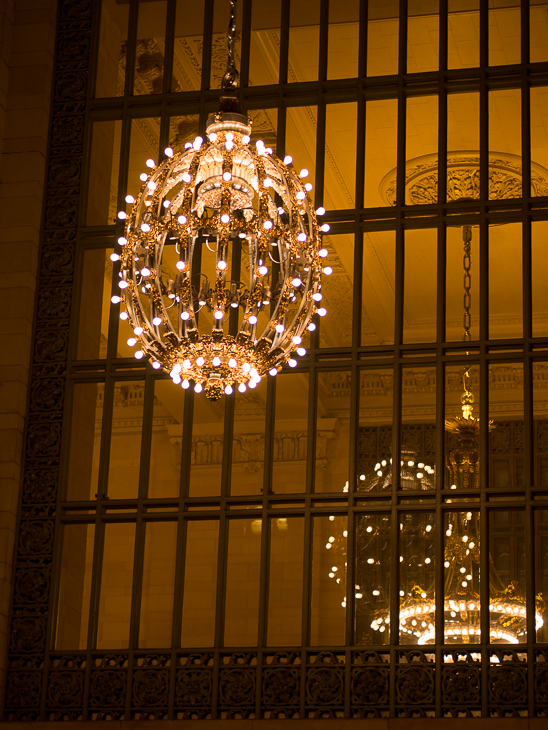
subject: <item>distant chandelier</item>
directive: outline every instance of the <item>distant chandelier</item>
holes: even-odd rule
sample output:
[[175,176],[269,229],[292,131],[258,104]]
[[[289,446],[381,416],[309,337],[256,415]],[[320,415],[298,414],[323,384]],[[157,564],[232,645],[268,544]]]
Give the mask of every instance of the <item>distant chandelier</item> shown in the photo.
[[[480,525],[478,511],[463,511],[448,512],[445,532],[443,618],[445,644],[472,644],[481,642],[480,599]],[[434,559],[433,525],[427,520],[400,524],[400,535],[408,544],[415,546],[406,581],[402,586],[398,625],[402,643],[434,644],[436,604],[434,581],[428,580],[425,568]],[[380,638],[390,624],[388,589],[383,580],[386,570],[379,559],[375,544],[389,542],[391,537],[388,518],[380,516],[357,522],[356,543],[361,549],[356,561],[366,561],[376,575],[372,585],[355,584],[353,594],[356,604],[356,616],[367,618],[369,625],[365,630]],[[479,419],[473,415],[474,397],[470,387],[470,366],[463,372],[463,392],[461,398],[461,415],[446,419],[444,428],[457,436],[455,448],[447,449],[446,472],[452,489],[479,488]],[[527,609],[524,595],[513,581],[504,586],[491,562],[489,580],[489,641],[499,644],[518,644],[525,637]],[[350,590],[346,583],[347,551],[347,531],[336,523],[341,519],[332,515],[328,519],[336,524],[324,547],[330,552],[332,566],[328,575],[346,593],[341,604],[345,607]],[[417,460],[414,452],[402,450],[400,458],[400,489],[405,490],[431,490],[435,488],[435,468]],[[471,226],[463,226],[464,257],[464,343],[471,342]],[[392,458],[376,463],[371,475],[360,474],[357,481],[357,492],[379,491],[392,488]],[[542,614],[535,609],[535,629],[539,629],[543,624]],[[489,420],[486,427],[491,431],[495,425]],[[347,483],[342,491],[349,491]]]
[[143,185],[136,200],[129,194],[125,200],[132,208],[117,214],[125,223],[124,235],[118,239],[123,251],[112,258],[121,262],[118,284],[124,295],[112,297],[115,303],[126,300],[120,319],[128,320],[134,332],[128,341],[138,359],[148,356],[154,368],[168,371],[174,383],[204,393],[213,401],[232,393],[236,385],[241,393],[256,386],[267,372],[275,376],[284,363],[296,367],[295,355],[304,356],[303,333],[316,329],[311,317],[327,313],[322,305],[321,274],[333,273],[325,263],[328,252],[321,244],[321,233],[329,231],[329,224],[319,225],[317,217],[326,213],[324,209],[313,210],[307,169],[293,173],[289,155],[281,162],[261,140],[250,146],[251,120],[240,113],[237,96],[238,74],[234,58],[236,0],[231,0],[227,39],[228,61],[222,84],[220,111],[208,119],[205,139],[198,137],[181,152],[165,149],[166,159],[159,165],[148,159],[149,172],[140,174]]

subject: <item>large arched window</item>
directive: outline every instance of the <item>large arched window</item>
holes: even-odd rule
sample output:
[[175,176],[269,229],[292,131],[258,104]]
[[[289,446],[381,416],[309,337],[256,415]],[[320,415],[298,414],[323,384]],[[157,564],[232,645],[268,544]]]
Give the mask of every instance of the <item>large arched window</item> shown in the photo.
[[[118,263],[110,260],[120,229],[115,217],[127,192],[136,195],[146,159],[194,138],[217,107],[224,64],[228,0],[101,0],[93,16],[87,105],[57,504],[51,523],[52,580],[44,650],[42,693],[31,710],[6,703],[9,718],[159,719],[545,715],[547,711],[548,475],[548,141],[548,9],[544,3],[322,0],[240,0],[237,45],[242,105],[253,121],[253,136],[310,171],[316,205],[324,205],[332,231],[325,239],[333,270],[323,289],[328,314],[309,337],[307,358],[251,391],[210,403],[135,359],[127,342],[132,333],[109,300],[116,291]],[[16,642],[11,659],[23,661]]]

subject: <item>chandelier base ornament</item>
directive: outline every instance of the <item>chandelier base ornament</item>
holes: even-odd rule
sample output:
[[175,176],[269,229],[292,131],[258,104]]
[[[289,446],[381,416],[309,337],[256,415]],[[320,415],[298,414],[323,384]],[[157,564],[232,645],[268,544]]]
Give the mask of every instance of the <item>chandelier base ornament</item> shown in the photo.
[[165,149],[166,159],[158,165],[148,159],[149,171],[140,175],[143,184],[137,199],[127,196],[130,212],[120,211],[118,217],[125,222],[125,234],[118,239],[123,251],[113,259],[120,260],[119,285],[126,302],[120,317],[129,321],[134,332],[127,343],[136,348],[135,358],[149,357],[154,368],[168,371],[174,383],[205,393],[211,400],[256,386],[266,374],[276,375],[283,365],[297,366],[295,357],[307,354],[302,344],[305,331],[315,329],[314,316],[327,314],[322,304],[321,276],[332,271],[323,265],[328,254],[320,239],[330,226],[317,222],[324,209],[314,210],[309,193],[312,189],[305,168],[296,174],[289,156],[282,163],[262,141],[251,144],[251,119],[240,113],[235,90],[237,79],[233,53],[235,4],[233,0],[227,43],[229,49],[227,70],[223,82],[220,111],[207,120],[205,139],[199,136],[179,153]]

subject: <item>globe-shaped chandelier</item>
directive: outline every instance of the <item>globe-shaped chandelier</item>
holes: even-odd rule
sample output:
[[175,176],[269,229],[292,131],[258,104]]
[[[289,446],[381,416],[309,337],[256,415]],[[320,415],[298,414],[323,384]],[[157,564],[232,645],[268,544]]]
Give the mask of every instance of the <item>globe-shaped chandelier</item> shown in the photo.
[[178,153],[165,149],[166,159],[156,166],[153,160],[146,161],[150,171],[141,174],[143,185],[136,199],[128,195],[125,202],[132,207],[117,214],[126,223],[121,245],[119,283],[122,294],[113,298],[116,303],[124,299],[125,307],[120,316],[133,327],[127,344],[136,348],[135,358],[149,357],[154,368],[169,372],[174,383],[205,393],[212,401],[232,393],[236,385],[241,393],[256,386],[267,372],[275,376],[285,363],[296,367],[295,355],[304,356],[303,335],[316,327],[312,317],[327,313],[322,304],[321,275],[332,273],[326,263],[327,249],[322,246],[321,235],[330,225],[317,222],[325,209],[314,210],[307,170],[293,171],[291,156],[281,161],[261,141],[251,144],[251,119],[240,113],[234,90],[238,82],[233,55],[235,4],[232,0],[228,37],[229,61],[223,84],[220,111],[208,119],[205,138],[198,137]]

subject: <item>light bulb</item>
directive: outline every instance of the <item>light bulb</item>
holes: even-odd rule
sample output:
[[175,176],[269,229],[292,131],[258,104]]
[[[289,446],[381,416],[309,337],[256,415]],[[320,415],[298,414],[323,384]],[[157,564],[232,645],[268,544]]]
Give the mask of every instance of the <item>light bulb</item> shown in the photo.
[[142,359],[144,355],[144,352],[141,350],[139,350],[135,352],[135,358],[138,359]]
[[276,376],[278,371],[277,370],[276,368],[271,368],[269,371],[269,375],[272,376]]
[[332,267],[328,266],[323,269],[323,274],[330,276],[332,273]]
[[221,363],[221,359],[217,356],[215,356],[212,360],[212,362],[213,366],[218,367]]
[[295,344],[299,344],[302,342],[302,338],[300,336],[296,335],[292,338],[292,342]]
[[328,256],[328,252],[327,249],[323,248],[318,251],[318,255],[322,258],[326,258]]
[[212,142],[212,143],[216,141],[218,136],[217,133],[213,132],[208,135],[208,137],[210,142]]
[[127,240],[124,236],[118,238],[118,244],[123,246],[123,245],[127,244]]
[[257,316],[252,314],[253,315],[250,315],[248,320],[250,324],[254,325],[255,324],[256,324],[258,320]]
[[150,168],[154,168],[155,167],[155,163],[153,159],[150,158],[146,160],[146,166]]
[[228,214],[225,214],[221,215],[221,223],[226,224],[228,224],[230,220],[230,216]]
[[183,368],[188,370],[191,366],[191,362],[188,358],[183,361],[182,366]]
[[233,393],[233,389],[231,385],[226,385],[224,391],[226,395],[229,395]]
[[323,297],[321,293],[320,292],[316,292],[312,295],[312,299],[315,301],[321,301]]
[[259,275],[264,276],[267,274],[268,274],[268,267],[264,265],[260,265],[262,266],[259,266],[258,271]]
[[181,319],[185,321],[186,321],[190,319],[190,313],[186,310],[184,310],[181,314]]
[[284,325],[280,323],[278,323],[275,327],[276,332],[281,333],[283,333],[285,328],[284,329]]
[[117,215],[118,219],[121,220],[125,220],[127,216],[125,212],[126,211],[119,211]]
[[190,183],[192,179],[191,175],[187,172],[184,172],[182,176],[182,180],[186,183]]
[[178,223],[181,224],[181,225],[186,223],[187,221],[187,220],[186,216],[182,215],[179,215],[177,219]]
[[152,324],[156,326],[159,326],[162,322],[162,321],[161,317],[157,316],[155,316],[152,321]]
[[190,384],[189,380],[187,379],[183,379],[182,384],[182,388],[186,389],[185,390],[189,388]]
[[124,321],[128,319],[129,316],[127,312],[125,311],[124,311],[120,313],[120,319]]
[[307,192],[311,192],[313,188],[313,185],[310,183],[306,183],[304,186],[304,187]]
[[142,172],[139,177],[142,182],[144,182],[148,179],[148,175],[146,172]]
[[142,223],[141,226],[141,230],[144,232],[149,232],[150,230],[150,225],[147,223]]
[[240,383],[238,387],[238,391],[241,393],[243,393],[247,390],[247,386],[245,384],[241,383]]
[[242,142],[245,144],[249,144],[250,140],[250,136],[248,135],[244,135],[242,138]]
[[186,268],[186,262],[184,261],[178,261],[176,264],[176,268],[180,271],[184,271]]
[[127,341],[128,346],[132,347],[136,345],[137,341],[137,339],[133,337],[129,337]]
[[110,260],[114,262],[120,260],[120,256],[116,253],[112,253],[110,256]]
[[302,281],[300,277],[296,276],[292,279],[292,285],[296,288],[300,287],[302,283]]
[[244,362],[242,369],[244,372],[249,373],[251,369],[251,365],[248,362]]
[[220,320],[223,318],[224,314],[222,310],[219,309],[214,312],[214,317],[216,320]]
[[226,170],[223,174],[223,180],[227,182],[231,180],[232,179],[232,175],[231,172],[227,171]]
[[305,233],[304,232],[300,232],[297,236],[297,240],[301,242],[305,242],[307,239],[307,237]]
[[217,268],[221,271],[222,271],[226,270],[227,266],[227,262],[223,260],[220,260],[217,264]]
[[149,277],[151,272],[150,273],[150,269],[147,267],[143,267],[141,270],[141,275],[145,277]]
[[296,199],[300,201],[304,200],[306,197],[306,193],[303,191],[299,191],[296,195]]
[[306,168],[302,168],[299,174],[300,178],[304,178],[308,176],[309,172]]
[[134,197],[130,194],[127,194],[125,198],[125,202],[129,204],[133,204],[135,201]]
[[313,331],[316,329],[316,326],[314,322],[310,322],[307,327],[308,330],[312,332]]
[[306,355],[306,349],[301,347],[300,347],[298,348],[297,349],[297,354],[302,357]]
[[154,181],[149,181],[147,184],[147,188],[152,191],[156,189],[157,185]]
[[136,336],[140,336],[143,332],[143,327],[139,326],[136,326],[133,331]]
[[[195,138],[195,139],[192,146],[196,150],[200,149],[201,146],[203,141],[202,137],[199,136]],[[196,391],[199,392],[201,391]]]
[[203,388],[203,386],[199,383],[198,383],[194,386],[194,390],[197,394],[198,393],[202,392]]
[[237,362],[234,358],[230,358],[228,362],[228,366],[232,368],[234,368],[237,366]]
[[327,232],[330,230],[330,225],[326,223],[327,224],[323,224],[320,229],[321,231],[326,233]]
[[273,224],[271,220],[265,220],[263,223],[263,228],[266,230],[270,230],[273,226]]
[[323,317],[324,316],[328,313],[327,312],[326,308],[323,307],[318,309],[318,315]]
[[119,288],[124,289],[128,287],[128,282],[124,280],[120,280],[118,284]]
[[289,165],[291,164],[293,160],[291,156],[290,155],[286,155],[283,161],[285,165]]
[[114,294],[111,298],[111,302],[114,304],[118,304],[121,302],[121,298],[119,296],[115,295]]
[[201,356],[199,356],[196,360],[196,364],[201,367],[202,366],[204,365],[205,361],[203,357]]
[[156,361],[153,361],[152,363],[152,367],[155,369],[160,369],[161,367],[161,366],[160,362]]
[[321,207],[319,207],[316,211],[316,215],[321,216],[325,214],[325,208]]

